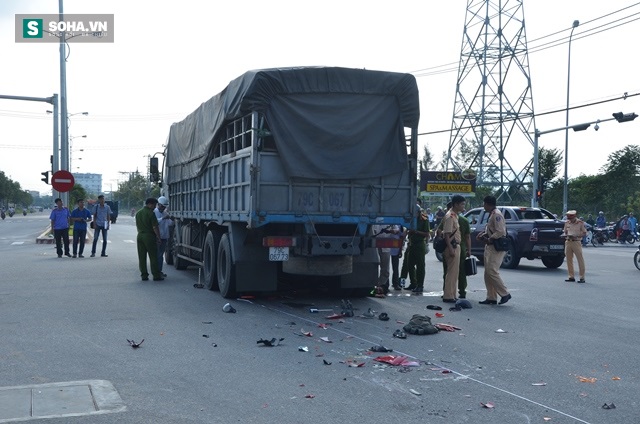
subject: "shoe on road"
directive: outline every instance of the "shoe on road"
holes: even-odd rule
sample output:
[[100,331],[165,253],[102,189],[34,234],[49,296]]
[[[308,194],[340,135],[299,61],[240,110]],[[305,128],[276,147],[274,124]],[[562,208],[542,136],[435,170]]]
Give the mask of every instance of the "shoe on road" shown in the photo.
[[492,300],[486,299],[483,301],[479,301],[479,304],[488,305],[497,305],[497,301],[496,300]]

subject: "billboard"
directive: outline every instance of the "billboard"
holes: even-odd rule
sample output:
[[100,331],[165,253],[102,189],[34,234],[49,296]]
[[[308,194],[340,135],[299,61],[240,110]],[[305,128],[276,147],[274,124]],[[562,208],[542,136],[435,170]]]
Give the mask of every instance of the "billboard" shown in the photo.
[[445,196],[462,195],[468,197],[474,197],[476,185],[476,173],[472,170],[467,170],[463,171],[421,171],[420,176],[420,192],[428,196]]

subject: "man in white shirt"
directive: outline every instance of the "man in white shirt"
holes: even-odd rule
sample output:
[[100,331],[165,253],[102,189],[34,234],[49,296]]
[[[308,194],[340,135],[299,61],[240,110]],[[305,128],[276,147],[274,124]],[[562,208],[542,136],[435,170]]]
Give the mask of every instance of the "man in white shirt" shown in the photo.
[[164,255],[170,234],[170,228],[174,223],[168,212],[167,208],[169,204],[168,199],[164,196],[159,197],[157,206],[154,210],[154,214],[158,220],[158,224],[161,241],[158,245],[157,251],[158,255],[158,267],[163,277],[167,276],[163,271]]

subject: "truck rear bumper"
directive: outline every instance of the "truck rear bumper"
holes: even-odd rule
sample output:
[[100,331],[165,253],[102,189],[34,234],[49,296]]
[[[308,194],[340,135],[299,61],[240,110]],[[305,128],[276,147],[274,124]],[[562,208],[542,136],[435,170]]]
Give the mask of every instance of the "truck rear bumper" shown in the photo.
[[290,256],[288,261],[282,262],[282,268],[283,272],[291,274],[326,276],[337,276],[351,274],[353,271],[353,260],[352,256],[320,256],[308,257]]

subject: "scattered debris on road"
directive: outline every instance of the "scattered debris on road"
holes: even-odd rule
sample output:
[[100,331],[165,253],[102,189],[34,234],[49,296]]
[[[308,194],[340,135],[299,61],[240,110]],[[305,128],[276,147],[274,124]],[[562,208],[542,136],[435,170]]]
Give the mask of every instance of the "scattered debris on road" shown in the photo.
[[138,343],[137,343],[133,340],[131,340],[127,339],[127,341],[131,347],[135,349],[139,348],[144,341],[144,339],[143,339]]
[[280,339],[274,338],[273,338],[269,340],[264,339],[260,339],[255,343],[259,344],[263,344],[265,346],[269,347],[273,347],[279,345],[280,342],[284,340],[284,338],[278,338]]

